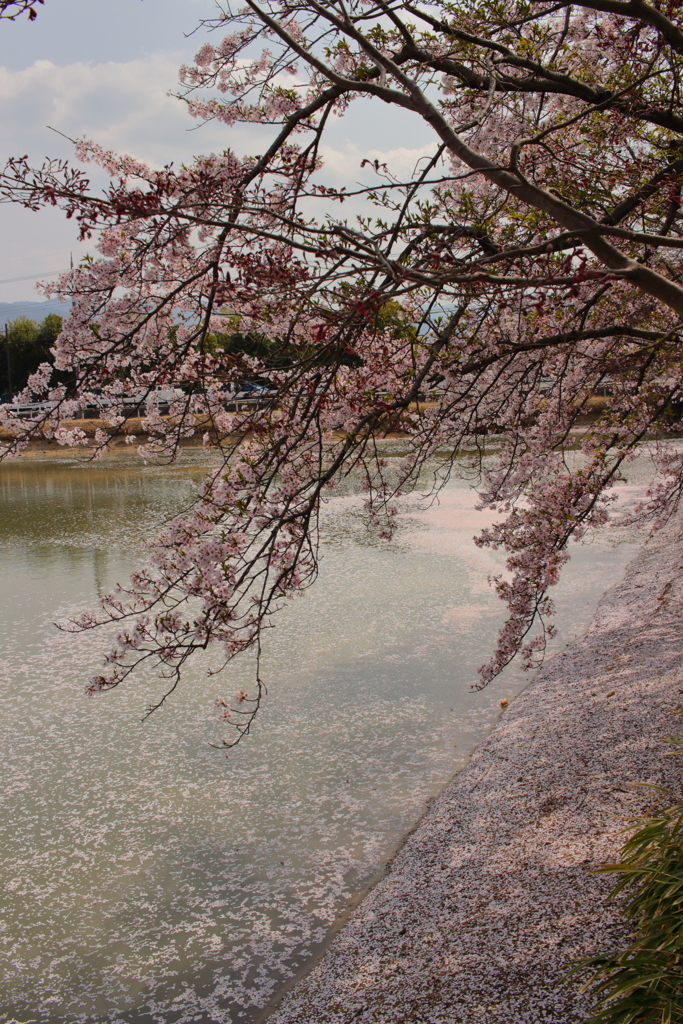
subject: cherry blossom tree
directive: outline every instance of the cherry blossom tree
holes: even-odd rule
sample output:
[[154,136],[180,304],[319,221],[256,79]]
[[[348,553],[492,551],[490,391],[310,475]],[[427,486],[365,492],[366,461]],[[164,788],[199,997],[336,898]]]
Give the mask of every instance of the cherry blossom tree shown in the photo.
[[[159,533],[146,566],[73,628],[116,620],[119,638],[92,690],[115,687],[144,662],[157,662],[173,690],[192,652],[216,644],[224,660],[260,645],[261,632],[283,601],[307,588],[317,576],[320,502],[343,476],[361,474],[369,519],[390,533],[397,498],[425,468],[438,464],[434,489],[451,473],[477,473],[481,503],[500,517],[476,542],[508,551],[507,572],[494,582],[510,613],[479,683],[485,686],[518,652],[528,666],[542,654],[553,608],[548,593],[566,560],[568,543],[609,519],[610,489],[644,437],[679,430],[683,404],[681,234],[683,34],[672,3],[633,0],[533,4],[524,1],[247,0],[242,7],[221,6],[209,27],[218,33],[181,72],[182,97],[193,117],[225,124],[226,151],[158,170],[80,139],[75,146],[80,165],[10,159],[0,181],[1,198],[34,209],[57,205],[96,241],[98,255],[62,277],[53,289],[73,302],[55,351],[55,365],[73,384],[55,388],[46,365],[29,382],[30,392],[52,402],[41,423],[28,427],[7,406],[2,413],[14,436],[5,454],[17,454],[37,428],[68,444],[84,443],[82,432],[62,426],[83,396],[101,404],[111,428],[96,435],[99,452],[122,425],[122,396],[133,389],[147,397],[145,454],[172,458],[181,440],[199,430],[221,459],[193,508]],[[433,149],[406,178],[378,161],[363,160],[364,184],[341,186],[327,175],[320,155],[329,126],[356,101],[372,120],[393,106],[433,135]],[[659,446],[660,475],[642,512],[661,522],[677,506],[683,485],[683,461],[673,445]],[[231,127],[240,122],[271,127],[271,142],[262,154],[244,158],[229,149]],[[259,677],[253,690],[221,705],[240,736],[248,730],[264,690]],[[265,374],[271,385],[266,397],[244,412],[233,411],[226,389]],[[408,453],[398,462],[383,458],[382,437],[399,430]],[[93,190],[82,165],[92,163],[110,176],[104,193]],[[160,415],[155,388],[180,388],[167,416]],[[600,415],[587,416],[598,391],[611,393]],[[569,445],[581,450],[571,469],[565,456]]]

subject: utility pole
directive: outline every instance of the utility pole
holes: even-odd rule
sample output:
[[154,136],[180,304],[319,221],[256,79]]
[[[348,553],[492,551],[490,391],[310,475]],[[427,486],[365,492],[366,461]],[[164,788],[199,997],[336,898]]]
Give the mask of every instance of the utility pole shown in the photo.
[[7,365],[8,387],[9,393],[12,393],[13,389],[12,387],[11,368],[10,352],[8,330],[8,324],[5,322],[5,339],[6,357]]

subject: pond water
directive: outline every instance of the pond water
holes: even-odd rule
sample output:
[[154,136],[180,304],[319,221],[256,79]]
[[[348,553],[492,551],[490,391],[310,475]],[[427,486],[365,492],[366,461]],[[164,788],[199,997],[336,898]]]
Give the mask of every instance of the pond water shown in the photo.
[[[95,465],[72,460],[19,462],[0,467],[0,734],[1,738],[0,873],[5,902],[0,927],[0,1017],[23,1022],[232,1022],[253,1020],[276,991],[316,953],[341,915],[498,717],[502,696],[511,697],[529,680],[515,669],[478,694],[469,689],[501,623],[501,608],[485,579],[500,567],[500,556],[475,548],[470,538],[483,523],[467,484],[449,483],[439,504],[426,511],[408,498],[395,541],[379,543],[360,529],[353,494],[327,504],[321,577],[313,589],[288,606],[266,638],[263,673],[271,691],[252,735],[228,756],[209,745],[221,737],[213,700],[249,686],[251,664],[235,663],[220,677],[207,677],[211,656],[192,665],[174,699],[144,723],[139,719],[161,684],[150,677],[91,699],[82,692],[107,639],[92,633],[76,636],[57,631],[52,623],[124,580],[141,558],[142,539],[189,500],[202,469],[187,454],[181,466],[163,469],[110,461]],[[587,629],[600,596],[620,578],[637,545],[633,536],[616,546],[600,536],[576,549],[557,595],[560,647]]]

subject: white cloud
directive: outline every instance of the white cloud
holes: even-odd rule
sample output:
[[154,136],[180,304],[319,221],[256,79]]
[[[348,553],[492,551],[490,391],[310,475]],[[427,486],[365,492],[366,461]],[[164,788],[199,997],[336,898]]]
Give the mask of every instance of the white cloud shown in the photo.
[[[175,89],[182,53],[165,53],[126,62],[76,63],[60,66],[43,59],[17,72],[0,67],[0,101],[3,113],[0,129],[0,156],[3,162],[7,157],[28,154],[31,163],[40,163],[45,156],[73,159],[73,145],[46,126],[71,137],[88,136],[108,149],[126,153],[155,166],[188,160],[195,154],[233,149],[243,153],[263,145],[259,133],[250,127],[230,129],[216,123],[199,126],[188,114],[183,103],[168,93]],[[36,213],[7,205],[0,208],[0,234],[4,241],[0,280],[66,268],[71,250],[77,258],[93,247],[78,242],[76,226],[57,211],[49,210]],[[0,285],[0,301],[36,298],[35,285],[30,281]],[[105,182],[90,166],[94,181]]]
[[[4,156],[26,151],[33,157],[49,153],[70,154],[70,144],[47,129],[47,124],[70,137],[87,135],[104,146],[159,165],[173,159],[186,159],[199,149],[225,148],[231,141],[225,126],[209,125],[194,131],[195,123],[188,115],[183,103],[169,94],[176,86],[181,54],[162,54],[123,63],[109,62],[99,64],[77,63],[59,67],[44,59],[18,72],[0,68],[0,98],[3,110],[3,123],[0,129],[0,147]],[[237,132],[234,141],[242,142]]]
[[[188,114],[183,102],[168,94],[176,90],[179,66],[189,55],[180,50],[123,61],[56,63],[42,59],[18,71],[0,67],[0,101],[3,113],[0,129],[0,158],[27,154],[34,165],[47,156],[73,159],[73,145],[46,126],[73,138],[85,135],[114,152],[127,153],[158,168],[171,160],[178,164],[200,154],[232,149],[241,154],[263,152],[273,135],[273,128],[247,125],[230,128],[215,122],[199,126]],[[335,186],[352,189],[358,181],[373,185],[377,180],[370,168],[360,169],[362,158],[386,162],[393,175],[410,175],[419,159],[432,154],[436,145],[427,126],[415,116],[369,101],[354,102],[346,117],[330,119],[327,142],[321,152],[325,165],[319,180]],[[57,210],[32,212],[9,206],[0,206],[0,235],[3,239],[0,281],[67,268],[70,250],[76,260],[93,246],[77,242],[77,227]],[[31,280],[0,285],[0,302],[37,297]],[[95,184],[104,184],[105,178],[91,166],[87,169]],[[343,208],[343,215],[357,213],[356,201]]]

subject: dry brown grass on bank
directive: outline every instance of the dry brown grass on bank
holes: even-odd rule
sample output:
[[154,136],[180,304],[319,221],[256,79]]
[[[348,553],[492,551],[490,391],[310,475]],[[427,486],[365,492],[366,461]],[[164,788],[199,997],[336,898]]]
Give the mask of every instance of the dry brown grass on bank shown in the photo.
[[[148,432],[142,427],[143,417],[130,417],[121,425],[109,445],[114,447],[126,444],[126,437],[134,436],[143,444],[148,438]],[[62,425],[68,430],[81,429],[87,438],[92,439],[98,429],[108,432],[112,428],[105,420],[98,419],[65,420]],[[592,397],[586,404],[586,412],[579,417],[579,424],[585,424],[594,421],[607,407],[609,399],[602,397]],[[209,420],[196,420],[196,435],[181,442],[181,447],[202,447],[204,433],[208,431],[212,439],[215,439],[215,433]],[[36,448],[58,451],[63,447],[52,438],[45,437],[42,432],[30,442],[29,450]],[[411,413],[425,414],[428,410],[436,408],[436,403],[428,402],[419,402],[409,408]],[[399,438],[407,435],[401,431],[400,416],[394,426],[385,434],[389,438]],[[14,434],[0,426],[0,440],[11,440]]]
[[[141,444],[146,441],[149,435],[142,425],[144,419],[140,417],[132,417],[125,420],[123,424],[119,427],[111,443],[115,445],[126,444],[126,437],[135,436]],[[62,425],[66,430],[81,429],[87,438],[94,438],[98,429],[107,432],[111,432],[111,425],[101,419],[64,420]],[[203,434],[211,425],[206,421],[197,420],[195,425],[197,433],[193,438],[187,439],[187,443],[201,447]],[[46,445],[57,449],[63,447],[53,438],[47,438],[41,431],[37,437],[31,441],[31,445],[38,445],[44,448]],[[0,427],[0,440],[11,440],[15,435],[7,429]]]

